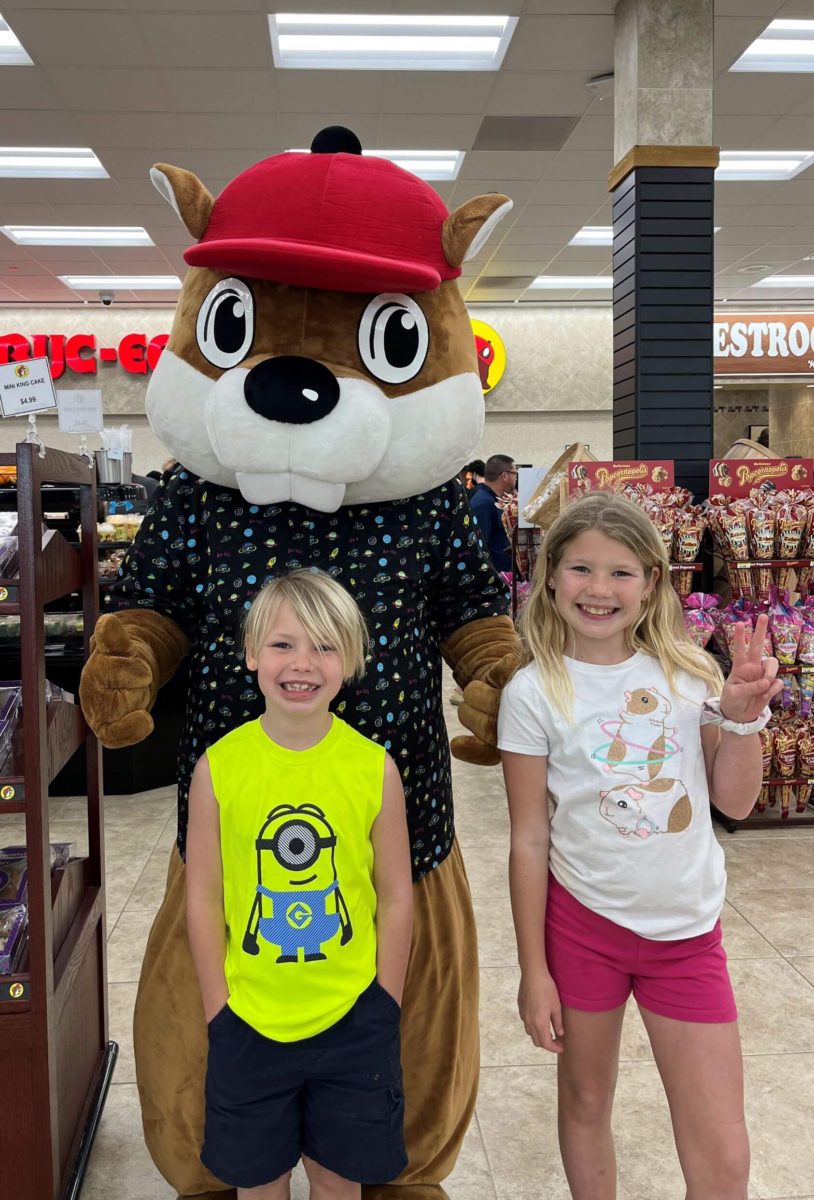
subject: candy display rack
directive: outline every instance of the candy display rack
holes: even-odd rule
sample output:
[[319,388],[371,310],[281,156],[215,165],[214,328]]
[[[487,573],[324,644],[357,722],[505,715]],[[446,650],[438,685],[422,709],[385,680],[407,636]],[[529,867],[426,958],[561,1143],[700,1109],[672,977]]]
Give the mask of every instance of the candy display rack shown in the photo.
[[[85,461],[49,448],[42,458],[35,444],[19,444],[16,456],[0,455],[0,466],[17,465],[19,574],[0,580],[0,612],[20,615],[22,714],[0,781],[0,812],[25,815],[29,928],[27,950],[14,975],[0,975],[0,1054],[9,1102],[2,1107],[3,1151],[0,1160],[0,1196],[23,1200],[76,1200],[118,1049],[108,1038],[106,979],[103,816],[99,747],[76,705],[61,701],[46,703],[43,610],[47,604],[70,592],[82,593],[85,655],[98,613],[95,481]],[[82,744],[86,754],[88,855],[50,873],[48,785]],[[41,487],[45,482],[79,487],[83,544],[77,550],[54,530],[43,536]]]

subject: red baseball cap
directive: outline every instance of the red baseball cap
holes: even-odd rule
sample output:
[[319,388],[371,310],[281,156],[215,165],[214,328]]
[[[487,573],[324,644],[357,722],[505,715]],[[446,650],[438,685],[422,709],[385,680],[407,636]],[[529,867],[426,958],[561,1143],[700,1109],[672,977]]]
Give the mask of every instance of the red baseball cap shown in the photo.
[[214,203],[204,236],[183,254],[187,264],[304,287],[355,292],[435,290],[442,281],[458,277],[462,271],[446,262],[442,244],[442,226],[449,212],[436,191],[423,180],[387,160],[363,156],[356,135],[338,128],[318,134],[309,153],[284,153],[260,161],[229,183]]

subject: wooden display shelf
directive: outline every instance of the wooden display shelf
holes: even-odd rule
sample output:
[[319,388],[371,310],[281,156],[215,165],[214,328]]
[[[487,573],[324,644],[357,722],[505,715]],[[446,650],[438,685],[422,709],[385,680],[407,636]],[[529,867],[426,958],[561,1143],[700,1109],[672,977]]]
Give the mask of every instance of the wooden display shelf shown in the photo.
[[[108,1041],[104,903],[104,851],[100,751],[77,706],[64,701],[45,702],[45,606],[68,593],[80,593],[84,627],[82,645],[87,656],[98,610],[95,477],[82,459],[49,448],[41,458],[36,445],[19,444],[16,458],[0,454],[0,465],[17,461],[18,574],[1,585],[18,589],[0,611],[20,614],[20,674],[22,685],[22,717],[14,734],[11,757],[0,784],[15,788],[16,795],[0,799],[0,811],[24,811],[28,878],[28,945],[14,974],[0,978],[0,1057],[6,1077],[13,1082],[14,1101],[3,1110],[3,1152],[0,1158],[0,1196],[23,1200],[76,1200],[116,1055],[116,1046]],[[83,743],[86,758],[88,856],[50,873],[48,785]],[[82,540],[75,548],[58,531],[42,535],[43,484],[78,485]]]

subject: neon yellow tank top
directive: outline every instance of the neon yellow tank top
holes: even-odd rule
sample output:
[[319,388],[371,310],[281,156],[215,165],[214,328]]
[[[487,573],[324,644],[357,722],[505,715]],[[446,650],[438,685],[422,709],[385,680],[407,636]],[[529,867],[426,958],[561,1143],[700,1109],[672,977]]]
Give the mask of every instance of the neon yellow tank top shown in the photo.
[[309,1038],[333,1025],[346,1014],[376,974],[376,897],[373,881],[373,850],[369,832],[381,806],[386,751],[333,715],[330,731],[316,746],[304,751],[291,751],[272,742],[257,719],[229,733],[207,750],[215,798],[219,806],[227,943],[225,968],[232,1010],[264,1036],[286,1042]]

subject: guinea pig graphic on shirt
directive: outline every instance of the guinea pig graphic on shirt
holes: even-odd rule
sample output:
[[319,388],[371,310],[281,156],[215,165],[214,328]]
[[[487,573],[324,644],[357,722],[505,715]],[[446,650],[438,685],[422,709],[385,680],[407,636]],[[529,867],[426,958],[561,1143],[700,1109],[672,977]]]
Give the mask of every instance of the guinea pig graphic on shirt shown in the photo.
[[618,710],[618,722],[601,722],[602,730],[608,732],[615,726],[611,742],[605,749],[604,760],[608,770],[615,773],[630,774],[644,782],[655,777],[666,761],[677,749],[670,735],[676,731],[667,724],[672,708],[671,702],[654,688],[638,688],[624,692],[625,705]]
[[659,778],[645,784],[634,783],[618,785],[600,794],[600,814],[613,825],[622,836],[643,839],[662,833],[679,833],[688,828],[692,817],[692,807],[684,786],[679,779]]
[[692,806],[685,787],[680,779],[662,774],[666,764],[682,750],[675,737],[676,728],[668,723],[672,712],[672,702],[654,687],[642,687],[624,691],[624,702],[616,718],[599,720],[600,730],[610,738],[594,751],[592,757],[603,764],[607,773],[624,777],[624,781],[600,792],[600,815],[612,824],[623,837],[635,837],[644,840],[658,833],[680,833],[689,826],[692,816]]

